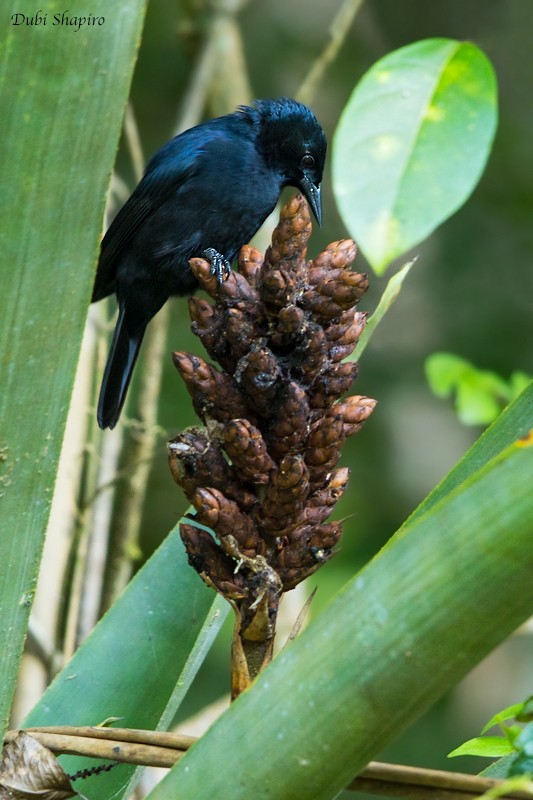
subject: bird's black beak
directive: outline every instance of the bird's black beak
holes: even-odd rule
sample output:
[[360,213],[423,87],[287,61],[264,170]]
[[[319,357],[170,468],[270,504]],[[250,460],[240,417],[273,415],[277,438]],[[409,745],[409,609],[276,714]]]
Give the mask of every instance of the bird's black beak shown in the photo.
[[304,174],[299,183],[299,187],[302,191],[316,219],[319,226],[321,225],[322,217],[321,195],[320,186],[315,184],[310,178],[310,177]]

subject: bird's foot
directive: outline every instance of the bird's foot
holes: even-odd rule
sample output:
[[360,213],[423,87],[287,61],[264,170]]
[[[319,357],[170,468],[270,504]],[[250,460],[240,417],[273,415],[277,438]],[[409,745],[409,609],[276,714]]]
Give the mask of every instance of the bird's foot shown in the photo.
[[211,263],[211,274],[216,276],[218,284],[220,284],[227,279],[231,271],[231,264],[227,259],[214,248],[208,248],[203,251],[203,256]]

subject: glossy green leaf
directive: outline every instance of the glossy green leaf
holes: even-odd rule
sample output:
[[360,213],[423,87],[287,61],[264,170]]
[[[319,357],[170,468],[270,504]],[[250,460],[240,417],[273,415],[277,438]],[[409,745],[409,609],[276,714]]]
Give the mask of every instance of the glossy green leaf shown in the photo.
[[[228,604],[206,587],[189,564],[176,526],[160,547],[129,584],[122,595],[100,622],[48,689],[39,703],[24,722],[26,726],[71,725],[96,725],[110,717],[119,717],[121,727],[165,730],[169,726],[229,608]],[[122,764],[111,771],[85,781],[77,787],[87,798],[117,798],[130,784],[136,768]],[[64,765],[69,772],[93,766],[95,760],[69,757]]]
[[369,70],[356,87],[341,117],[333,142],[333,186],[338,207],[350,235],[356,239],[375,271],[381,274],[390,262],[420,242],[463,204],[476,186],[489,154],[497,123],[497,88],[493,68],[484,54],[473,44],[438,38],[410,44],[384,57]]
[[[94,17],[104,17],[104,24],[76,28],[52,25],[58,6],[53,0],[20,4],[10,0],[3,5],[0,45],[0,81],[2,190],[0,194],[0,252],[2,256],[0,360],[0,491],[2,498],[2,533],[0,543],[0,725],[5,727],[33,596],[69,402],[91,288],[104,211],[105,196],[115,154],[144,14],[144,0],[95,0],[84,10]],[[13,25],[12,13],[32,17],[39,13],[46,23]]]
[[514,751],[507,738],[503,736],[479,736],[465,742],[448,754],[448,758],[467,755],[496,758],[504,756]]
[[405,526],[310,625],[258,678],[253,686],[233,704],[151,793],[150,800],[201,800],[230,795],[235,800],[283,800],[287,797],[324,800],[334,797],[358,771],[533,612],[533,582],[529,579],[533,568],[533,494],[530,487],[533,468],[533,438],[511,445]]

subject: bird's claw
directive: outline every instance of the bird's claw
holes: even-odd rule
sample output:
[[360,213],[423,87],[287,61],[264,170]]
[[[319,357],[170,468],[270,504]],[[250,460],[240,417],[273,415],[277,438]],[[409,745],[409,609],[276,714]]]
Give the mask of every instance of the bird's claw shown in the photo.
[[211,266],[210,273],[216,276],[217,283],[220,284],[227,279],[231,271],[231,264],[227,259],[214,248],[208,248],[203,251],[203,256],[210,262]]

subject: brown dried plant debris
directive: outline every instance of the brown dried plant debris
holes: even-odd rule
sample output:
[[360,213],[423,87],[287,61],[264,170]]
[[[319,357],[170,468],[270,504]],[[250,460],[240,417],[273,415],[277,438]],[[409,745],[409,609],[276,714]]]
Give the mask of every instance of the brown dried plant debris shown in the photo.
[[298,194],[282,210],[280,220],[265,256],[250,246],[241,248],[238,268],[219,286],[204,259],[191,259],[191,269],[214,303],[194,296],[189,303],[192,328],[219,369],[199,357],[181,352],[172,355],[204,427],[191,428],[168,444],[171,473],[196,509],[194,520],[214,530],[214,536],[190,523],[181,525],[181,533],[191,563],[204,580],[231,601],[238,615],[241,635],[251,641],[272,637],[280,595],[298,584],[332,556],[342,531],[342,524],[326,522],[347,486],[348,470],[336,468],[344,440],[358,430],[375,408],[375,401],[359,395],[342,398],[357,376],[357,364],[342,360],[352,353],[365,326],[367,316],[354,308],[367,288],[367,277],[349,269],[358,251],[352,240],[336,241],[310,262],[306,257],[311,225],[307,202]]
[[16,737],[6,744],[0,760],[0,800],[32,800],[37,797],[43,800],[66,800],[76,796],[76,792],[73,788],[68,776],[63,770],[54,754],[30,735],[23,731],[19,731]]

